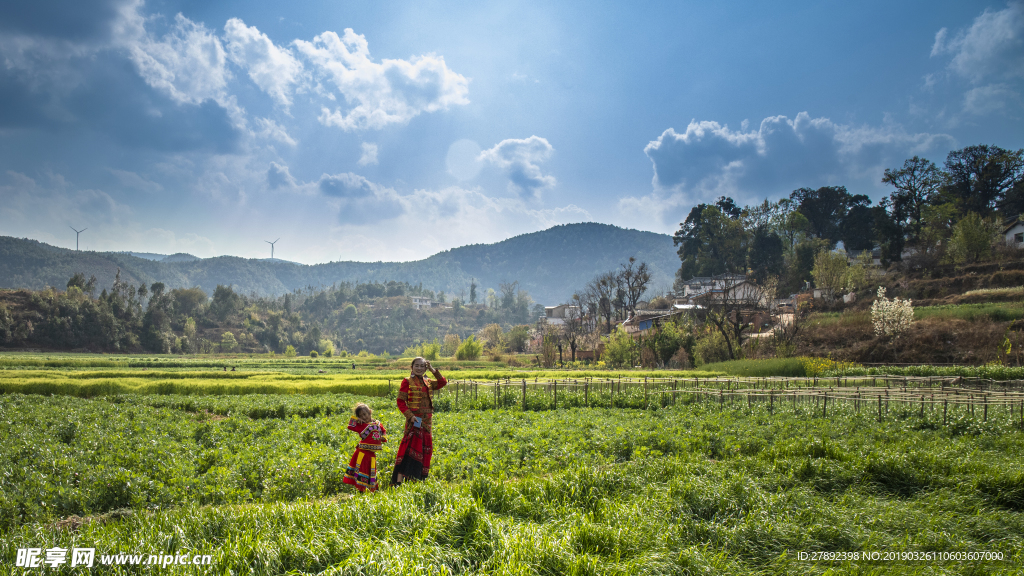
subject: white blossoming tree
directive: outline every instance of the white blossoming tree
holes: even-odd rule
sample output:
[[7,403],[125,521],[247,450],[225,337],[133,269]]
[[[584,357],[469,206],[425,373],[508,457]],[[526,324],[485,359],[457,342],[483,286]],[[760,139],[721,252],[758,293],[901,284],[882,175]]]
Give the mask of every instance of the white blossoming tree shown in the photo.
[[903,300],[899,298],[888,299],[885,295],[887,290],[883,287],[878,287],[877,298],[872,305],[871,312],[873,326],[876,336],[889,337],[895,339],[905,332],[913,321],[914,313],[910,299]]

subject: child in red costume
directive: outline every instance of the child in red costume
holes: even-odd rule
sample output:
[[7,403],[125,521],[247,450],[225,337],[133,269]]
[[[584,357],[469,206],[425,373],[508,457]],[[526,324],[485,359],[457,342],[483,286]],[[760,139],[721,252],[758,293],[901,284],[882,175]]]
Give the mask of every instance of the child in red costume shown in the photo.
[[[447,385],[446,379],[423,358],[419,357],[412,361],[412,371],[409,377],[402,381],[397,399],[397,407],[406,419],[404,434],[396,455],[395,465],[392,476],[392,485],[397,486],[407,479],[423,480],[427,478],[433,450],[432,439],[432,408],[431,393]],[[424,379],[427,370],[431,371],[436,380]]]
[[359,403],[354,408],[355,417],[350,418],[348,429],[359,434],[360,438],[358,445],[350,460],[343,482],[355,486],[361,493],[368,489],[372,492],[377,490],[377,478],[376,453],[382,449],[382,444],[386,442],[386,428],[378,421],[372,420],[372,411],[365,403]]

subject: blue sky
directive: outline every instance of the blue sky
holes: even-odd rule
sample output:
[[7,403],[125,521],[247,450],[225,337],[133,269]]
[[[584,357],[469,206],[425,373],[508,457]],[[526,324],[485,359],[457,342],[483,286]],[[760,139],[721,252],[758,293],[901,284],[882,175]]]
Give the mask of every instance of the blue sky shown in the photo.
[[878,200],[888,192],[880,182],[882,171],[918,154],[941,164],[948,150],[982,142],[1014,149],[1024,146],[1024,2],[648,2],[612,3],[520,2],[224,2],[112,0],[5,2],[0,42],[0,233],[74,247],[72,227],[89,229],[81,237],[83,249],[269,257],[266,241],[280,237],[275,256],[300,262],[414,260],[451,247],[498,240],[568,222],[595,221],[671,234],[693,204],[727,194],[743,204],[778,198],[801,186],[843,185]]

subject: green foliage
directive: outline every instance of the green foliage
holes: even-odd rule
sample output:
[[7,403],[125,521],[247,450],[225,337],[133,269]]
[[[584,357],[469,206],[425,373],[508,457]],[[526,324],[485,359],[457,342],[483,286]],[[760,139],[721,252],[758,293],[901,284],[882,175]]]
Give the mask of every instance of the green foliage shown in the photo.
[[223,332],[222,338],[220,344],[222,351],[227,352],[232,352],[236,350],[238,346],[237,341],[233,333],[229,331]]
[[774,358],[772,359],[754,359],[732,360],[705,364],[700,367],[704,370],[725,373],[731,375],[749,377],[767,377],[771,376],[794,377],[805,377],[804,358]]
[[469,335],[458,347],[456,353],[456,358],[459,360],[477,360],[480,356],[483,350],[483,345],[475,340],[475,336]]
[[718,329],[710,328],[697,337],[693,347],[693,356],[695,365],[703,368],[705,365],[723,362],[729,359],[729,349],[724,337]]
[[[723,212],[721,200],[717,205],[701,204],[693,208],[675,236],[675,243],[680,246],[678,253],[682,263],[678,277],[685,279],[695,276],[709,276],[726,272],[745,270],[747,254],[746,242],[747,236],[738,212]],[[724,199],[731,203],[732,199]]]
[[991,253],[993,244],[998,236],[999,230],[997,223],[983,220],[978,214],[971,212],[954,224],[946,256],[953,262],[957,264],[976,262],[988,257]]
[[607,337],[603,359],[608,365],[614,368],[628,367],[632,367],[639,357],[639,348],[635,340],[619,325],[615,331]]
[[287,357],[295,357],[296,355],[296,350],[294,346],[289,344],[286,347],[284,355]]
[[408,358],[422,357],[427,360],[434,361],[438,359],[442,347],[438,340],[431,342],[425,342],[406,348],[401,356]]
[[970,377],[1001,381],[1008,380],[1024,380],[1024,367],[1016,366],[993,365],[973,366],[943,366],[922,365],[918,366],[903,366],[851,367],[833,370],[822,374],[826,376],[848,376],[887,375],[922,377],[934,376],[943,377]]
[[318,354],[316,350],[312,350],[310,353],[310,357],[315,359],[316,358],[318,357]]
[[815,255],[813,268],[811,273],[814,279],[815,287],[820,288],[826,296],[831,299],[837,297],[845,286],[848,263],[847,257],[843,253],[830,250],[821,250]]

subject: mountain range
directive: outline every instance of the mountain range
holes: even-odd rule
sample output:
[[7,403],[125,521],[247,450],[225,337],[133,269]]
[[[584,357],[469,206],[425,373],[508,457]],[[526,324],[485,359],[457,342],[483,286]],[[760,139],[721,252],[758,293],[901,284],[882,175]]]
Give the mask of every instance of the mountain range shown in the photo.
[[76,271],[98,278],[98,288],[110,287],[119,268],[123,279],[134,284],[162,282],[169,288],[198,286],[210,294],[217,285],[231,285],[239,293],[275,296],[301,288],[324,286],[342,282],[371,282],[402,281],[449,294],[468,294],[471,281],[476,281],[481,299],[487,288],[498,290],[500,283],[515,281],[538,302],[550,306],[564,301],[596,275],[617,269],[631,257],[647,262],[652,272],[652,290],[668,290],[680,264],[671,236],[596,223],[566,224],[489,244],[476,244],[450,249],[421,260],[406,262],[333,262],[308,266],[278,259],[249,259],[231,256],[200,258],[187,254],[166,255],[150,253],[78,251],[56,247],[33,240],[0,236],[0,288],[24,288],[63,287]]

